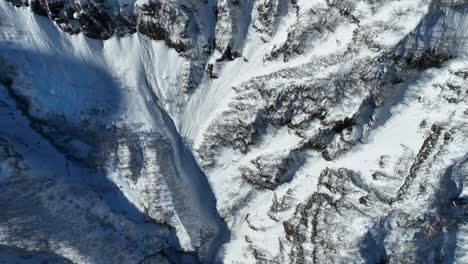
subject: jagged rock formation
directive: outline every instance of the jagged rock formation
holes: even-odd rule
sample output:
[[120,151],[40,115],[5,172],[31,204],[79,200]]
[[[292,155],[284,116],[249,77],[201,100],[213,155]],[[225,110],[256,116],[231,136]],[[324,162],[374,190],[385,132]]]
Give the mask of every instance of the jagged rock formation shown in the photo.
[[468,2],[461,0],[394,0],[390,1],[284,0],[163,0],[125,1],[5,0],[0,2],[0,190],[0,209],[0,262],[10,263],[31,256],[31,260],[58,263],[463,263],[468,260],[467,192],[468,84]]

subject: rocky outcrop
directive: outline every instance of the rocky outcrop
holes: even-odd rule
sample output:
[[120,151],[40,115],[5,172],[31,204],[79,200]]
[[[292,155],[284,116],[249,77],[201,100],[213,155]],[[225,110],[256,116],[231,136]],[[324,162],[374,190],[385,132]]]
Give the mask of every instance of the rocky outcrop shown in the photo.
[[92,38],[101,39],[107,39],[114,35],[118,36],[122,36],[136,32],[135,27],[135,17],[130,12],[132,7],[126,5],[121,7],[109,6],[112,3],[101,1],[87,1],[79,2],[60,0],[39,0],[23,1],[12,0],[11,2],[16,6],[29,6],[33,12],[39,15],[48,17],[57,24],[60,28],[66,32],[74,34],[81,32]]
[[[398,203],[389,201],[394,199],[384,199],[379,185],[362,179],[360,175],[346,169],[333,170],[327,169],[321,173],[318,185],[318,192],[310,196],[306,202],[298,205],[291,219],[283,223],[290,251],[285,253],[292,263],[325,263],[348,262],[383,263],[422,262],[431,263],[452,258],[456,242],[453,238],[466,210],[458,198],[460,190],[453,187],[453,182],[460,174],[454,172],[452,166],[437,174],[431,165],[442,162],[435,157],[422,161],[417,154],[415,158],[424,167],[424,171],[416,172],[411,168],[408,172],[408,178],[414,173],[418,176],[419,192],[415,195],[415,190],[405,188],[408,184],[407,178],[393,184],[395,188],[402,183],[400,190],[394,194],[395,199],[399,199]],[[417,200],[430,199],[434,202],[417,212],[404,206],[414,201],[414,196]],[[451,142],[446,141],[441,145],[428,147],[426,142],[421,148],[440,153],[449,150]],[[435,191],[435,197],[432,197],[431,191]],[[404,199],[400,193],[405,192]],[[427,142],[434,137],[429,136]],[[405,246],[401,247],[403,240]],[[438,146],[443,146],[441,151]]]
[[[360,219],[361,223],[359,229],[363,228],[370,223],[371,215],[381,211],[385,211],[386,207],[382,206],[374,211],[368,210],[366,207],[378,201],[375,197],[369,198],[364,203],[362,198],[369,193],[359,180],[360,176],[354,172],[344,169],[338,171],[328,170],[323,171],[320,176],[318,188],[319,191],[308,199],[306,203],[298,205],[293,217],[288,221],[284,222],[284,226],[286,237],[291,243],[291,252],[288,253],[291,263],[315,263],[324,261],[327,263],[332,263],[338,261],[350,261],[358,259],[357,253],[351,250],[359,245],[359,241],[350,241],[344,238],[348,236],[352,236],[353,232],[359,232],[357,227],[340,224],[346,221],[347,216],[353,219]],[[340,260],[339,256],[341,252],[352,252],[346,259]]]
[[[331,116],[327,113],[336,113],[333,107],[340,108],[345,106],[357,112],[361,105],[347,100],[349,94],[360,97],[365,101],[370,86],[363,81],[370,73],[368,69],[370,65],[366,64],[351,68],[348,72],[337,74],[331,74],[326,78],[314,78],[313,75],[318,67],[327,67],[319,62],[308,65],[282,71],[269,75],[257,78],[235,88],[237,95],[229,110],[225,111],[222,115],[223,120],[214,124],[205,135],[205,142],[198,151],[201,158],[208,164],[212,164],[216,150],[222,146],[231,147],[244,153],[249,152],[249,147],[257,143],[268,126],[276,128],[287,127],[304,138],[304,147],[315,145],[306,142],[315,140],[319,143],[313,147],[318,148],[336,133],[343,133],[343,142],[348,141],[345,134],[352,134],[353,114],[350,110],[346,115]],[[315,121],[323,125],[321,129],[311,133],[310,127]],[[287,80],[296,80],[304,77],[300,82]]]
[[294,1],[280,0],[269,0],[265,1],[256,1],[253,12],[253,28],[258,31],[261,35],[264,41],[270,41],[277,31],[280,23],[281,19],[288,14],[291,5],[293,5]]
[[190,30],[190,19],[181,8],[178,8],[176,3],[171,1],[148,1],[147,3],[139,4],[137,3],[135,7],[135,11],[137,18],[136,29],[141,33],[155,40],[163,40],[169,47],[173,48],[178,52],[189,52],[192,45],[192,38]]
[[302,164],[303,160],[297,152],[291,152],[290,154],[284,157],[280,156],[268,155],[260,156],[250,161],[251,165],[240,168],[242,178],[257,189],[268,189],[272,190],[284,183],[291,180],[295,172]]
[[356,4],[352,1],[340,1],[328,0],[326,1],[320,1],[311,5],[309,5],[304,9],[303,9],[297,5],[297,1],[291,1],[292,5],[295,10],[297,22],[289,31],[288,29],[287,39],[279,46],[274,48],[266,59],[276,59],[280,57],[285,61],[288,61],[290,57],[296,56],[304,53],[308,49],[313,48],[308,43],[313,42],[329,32],[334,32],[339,24],[344,20],[349,20],[353,23],[359,23],[358,14],[354,14]]
[[231,60],[236,57],[239,57],[242,52],[243,46],[251,23],[252,17],[253,1],[249,0],[220,0],[218,4],[216,12],[217,19],[216,36],[216,48],[224,53],[226,57],[230,58]]

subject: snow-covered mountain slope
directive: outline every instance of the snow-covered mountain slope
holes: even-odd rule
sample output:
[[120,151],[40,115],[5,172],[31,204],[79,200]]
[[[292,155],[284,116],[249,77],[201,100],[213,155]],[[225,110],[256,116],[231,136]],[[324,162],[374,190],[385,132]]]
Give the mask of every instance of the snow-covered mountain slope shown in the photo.
[[[16,9],[7,3],[1,2],[2,26],[2,82],[30,125],[23,123],[19,125],[29,126],[57,149],[65,159],[75,166],[91,169],[91,172],[73,172],[90,190],[100,188],[103,192],[110,193],[108,198],[102,195],[106,202],[137,223],[144,226],[147,221],[172,226],[176,229],[178,243],[168,241],[174,235],[168,234],[157,242],[172,247],[190,252],[197,251],[201,259],[211,259],[221,241],[225,240],[228,232],[216,212],[214,199],[205,177],[196,164],[190,152],[186,150],[172,123],[158,101],[166,96],[164,90],[151,90],[161,84],[170,93],[178,93],[167,88],[180,77],[176,71],[184,66],[185,60],[161,43],[156,43],[138,35],[103,42],[89,39],[82,35],[72,35],[62,32],[44,18],[36,16],[25,9]],[[132,233],[138,242],[132,248],[144,247],[145,236],[150,234],[139,235]],[[104,254],[96,261],[107,263],[114,253]],[[135,256],[121,252],[137,263],[145,255]],[[67,177],[61,170],[55,177]],[[12,128],[5,124],[1,128],[8,131]],[[54,160],[49,160],[50,166],[56,166]],[[154,76],[147,76],[147,72],[154,72]],[[34,248],[34,250],[46,250],[47,248]],[[127,54],[122,57],[113,54]],[[153,56],[155,60],[145,59]],[[54,172],[53,167],[48,172]]]
[[354,0],[220,0],[216,1],[166,0],[129,1],[3,0],[0,4],[0,198],[3,214],[0,223],[0,263],[46,261],[57,263],[466,263],[468,256],[467,191],[464,187],[468,173],[468,1],[460,0]]

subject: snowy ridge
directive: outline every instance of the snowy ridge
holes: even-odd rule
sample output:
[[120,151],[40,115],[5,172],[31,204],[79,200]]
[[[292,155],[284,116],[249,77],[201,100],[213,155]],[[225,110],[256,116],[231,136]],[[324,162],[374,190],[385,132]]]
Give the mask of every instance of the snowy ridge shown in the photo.
[[[222,1],[88,1],[47,1],[0,1],[0,82],[3,93],[0,105],[4,125],[0,126],[0,188],[6,189],[0,201],[9,211],[0,227],[0,259],[17,258],[29,251],[40,259],[86,263],[343,263],[464,263],[467,257],[466,196],[468,118],[468,46],[468,3],[459,0],[421,1],[250,0]],[[21,203],[30,203],[31,197],[40,202],[20,211],[9,200],[17,194]],[[75,217],[56,220],[42,226],[62,210]],[[68,194],[67,200],[80,206],[68,207],[62,200],[47,198]],[[55,230],[54,225],[74,226],[70,232]],[[29,217],[39,211],[52,212],[36,220]],[[29,241],[23,235],[29,228],[37,232]],[[116,238],[104,251],[101,241]],[[79,232],[89,235],[75,239]]]

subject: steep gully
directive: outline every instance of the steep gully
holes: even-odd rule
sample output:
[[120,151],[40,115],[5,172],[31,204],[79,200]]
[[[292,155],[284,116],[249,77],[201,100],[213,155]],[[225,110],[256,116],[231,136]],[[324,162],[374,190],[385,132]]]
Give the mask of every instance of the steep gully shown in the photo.
[[[215,227],[215,233],[207,250],[204,262],[211,263],[216,263],[219,251],[222,245],[228,241],[230,237],[230,232],[225,222],[219,215],[216,208],[216,199],[206,176],[195,160],[191,151],[187,148],[172,119],[160,104],[160,102],[147,80],[145,85],[139,89],[145,97],[151,99],[147,102],[147,108],[150,109],[153,118],[161,120],[163,125],[162,129],[169,139],[173,155],[172,159],[177,171],[177,175],[173,176],[169,175],[165,175],[174,200],[180,202],[175,202],[176,211],[184,226],[190,226],[195,219],[191,218],[190,212],[194,209],[201,214],[201,217],[211,222]],[[180,188],[180,184],[176,183],[178,179],[187,184],[188,189]],[[190,236],[196,236],[199,230],[187,230]]]

